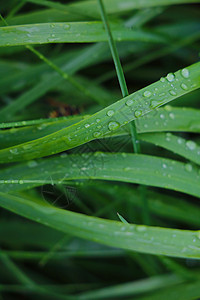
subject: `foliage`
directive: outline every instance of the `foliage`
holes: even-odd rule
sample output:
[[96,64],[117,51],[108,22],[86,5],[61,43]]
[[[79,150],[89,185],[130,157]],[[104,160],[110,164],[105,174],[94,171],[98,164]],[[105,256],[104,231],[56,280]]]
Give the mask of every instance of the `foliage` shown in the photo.
[[123,0],[89,0],[61,2],[41,0],[9,0],[0,4],[0,75],[0,205],[1,209],[0,228],[0,299],[15,299],[19,297],[46,299],[172,299],[200,299],[200,230],[200,213],[199,209],[200,187],[200,111],[199,107],[200,65],[198,61],[200,33],[199,0],[148,0],[141,1]]

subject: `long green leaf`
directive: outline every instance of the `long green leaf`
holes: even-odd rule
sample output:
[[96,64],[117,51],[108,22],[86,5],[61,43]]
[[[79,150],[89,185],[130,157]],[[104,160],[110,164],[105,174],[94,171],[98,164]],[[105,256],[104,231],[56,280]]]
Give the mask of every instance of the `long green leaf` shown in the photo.
[[[200,110],[188,108],[178,108],[167,105],[163,108],[159,108],[158,110],[150,112],[150,113],[136,120],[136,128],[139,133],[150,132],[178,131],[191,132],[200,132]],[[67,127],[80,121],[84,118],[88,118],[89,116],[81,116],[63,117],[52,119],[41,119],[35,120],[6,123],[1,123],[0,128],[4,128],[15,127],[10,129],[0,131],[0,147],[1,149],[14,146],[15,145],[23,143],[40,138],[48,135]],[[103,136],[108,138],[113,137],[129,135],[130,131],[129,126],[120,128],[111,134]],[[150,137],[153,137],[153,135],[148,135],[150,142]],[[14,128],[19,126],[25,126],[20,128]],[[144,139],[143,134],[139,138]],[[171,147],[169,142],[167,145]]]
[[162,158],[144,155],[130,154],[110,154],[98,153],[85,153],[78,155],[62,155],[59,157],[30,162],[5,169],[0,172],[1,191],[5,191],[18,190],[35,186],[39,186],[44,184],[55,183],[63,184],[69,180],[82,179],[96,179],[129,182],[165,188],[183,192],[195,196],[200,197],[200,179],[199,168],[190,164],[185,164],[180,162]]
[[33,202],[26,199],[3,193],[0,193],[0,206],[25,217],[61,231],[67,233],[73,232],[76,236],[110,246],[139,252],[180,257],[200,258],[200,244],[199,231],[193,231],[173,229],[164,228],[140,225],[125,224],[118,222],[97,218],[59,209],[42,202]]
[[190,160],[195,163],[200,164],[200,146],[198,146],[195,142],[191,140],[187,140],[183,138],[175,136],[170,133],[153,133],[151,134],[144,134],[140,135],[140,139],[144,141],[152,143],[158,146],[162,147],[182,156],[185,158]]
[[[107,40],[107,37],[103,27],[102,22],[75,22],[71,23],[46,23],[39,24],[23,25],[0,27],[0,47],[5,46],[30,45],[31,44],[60,43],[81,43],[102,42]],[[117,41],[134,41],[157,42],[165,42],[165,39],[160,35],[147,32],[140,30],[135,30],[124,27],[120,24],[121,25],[113,25],[112,29],[114,37]]]
[[197,89],[200,85],[200,63],[196,63],[173,74],[169,73],[166,78],[161,78],[161,80],[150,85],[130,95],[102,110],[93,115],[87,119],[80,121],[80,122],[40,139],[3,150],[0,150],[0,163],[18,161],[26,159],[26,160],[53,154],[69,149],[88,142],[99,137],[112,132],[132,121],[148,113],[156,108],[193,90]]

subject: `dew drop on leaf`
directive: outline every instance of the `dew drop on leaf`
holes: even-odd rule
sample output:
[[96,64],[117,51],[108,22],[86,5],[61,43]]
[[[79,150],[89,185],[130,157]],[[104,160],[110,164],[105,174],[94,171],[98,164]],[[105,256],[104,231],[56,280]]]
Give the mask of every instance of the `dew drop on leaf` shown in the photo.
[[106,114],[108,114],[106,115],[110,117],[114,115],[114,111],[112,110],[108,110]]
[[136,228],[136,229],[138,232],[142,232],[146,231],[147,227],[143,225],[138,225]]
[[181,70],[181,75],[185,78],[189,78],[189,74],[190,76],[189,71],[187,68],[185,68]]
[[164,114],[160,114],[160,118],[162,119],[166,119],[165,118]]
[[94,132],[93,135],[96,139],[98,137],[102,134],[99,132]]
[[28,167],[33,168],[31,167],[35,167],[39,164],[35,161],[33,160],[31,161],[30,161],[27,163]]
[[85,127],[86,128],[90,127],[90,124],[86,124],[84,125]]
[[110,123],[109,121],[108,128],[110,131],[113,131],[119,128],[120,126],[120,124],[119,123],[115,121],[111,121]]
[[133,105],[134,101],[132,99],[128,99],[126,102],[126,105],[129,106]]
[[165,82],[165,78],[163,77],[161,77],[160,80],[163,84]]
[[186,171],[191,172],[192,170],[192,165],[188,163],[185,165],[185,167]]
[[24,150],[27,150],[32,148],[32,145],[30,144],[25,144],[23,147]]
[[145,91],[143,95],[145,96],[143,97],[151,97],[152,93],[149,91]]
[[174,90],[170,90],[169,92],[172,96],[176,96],[177,94]]
[[181,86],[182,89],[184,90],[188,90],[188,86],[186,84],[182,83]]
[[169,116],[171,119],[175,119],[175,115],[172,113],[170,113]]
[[63,28],[67,30],[70,29],[70,25],[68,24],[64,24]]
[[18,149],[14,148],[16,149],[12,149],[8,150],[10,151],[10,153],[14,154],[18,154]]
[[169,82],[171,82],[175,80],[175,75],[173,73],[169,73],[169,75],[168,73],[166,77]]
[[142,110],[136,110],[134,114],[136,118],[140,117],[142,114]]
[[161,103],[155,100],[152,100],[150,104],[151,108],[155,108],[159,106],[160,104]]
[[184,141],[180,138],[178,138],[177,141],[178,144],[182,144],[183,142]]
[[191,150],[195,150],[196,147],[196,143],[190,140],[189,140],[186,142],[186,146]]

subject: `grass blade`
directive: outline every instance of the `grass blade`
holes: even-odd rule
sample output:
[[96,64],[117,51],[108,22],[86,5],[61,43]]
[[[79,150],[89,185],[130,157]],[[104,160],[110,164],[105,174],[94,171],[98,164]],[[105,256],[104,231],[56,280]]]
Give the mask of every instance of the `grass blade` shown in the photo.
[[161,80],[150,85],[128,96],[121,100],[98,112],[87,119],[40,139],[14,147],[0,150],[0,163],[4,163],[37,158],[57,153],[81,145],[106,134],[111,133],[130,122],[146,114],[160,106],[169,102],[193,90],[197,89],[200,85],[200,63],[196,63],[173,74],[169,73],[166,78],[161,78]]
[[59,209],[48,205],[42,202],[33,202],[21,197],[17,197],[9,194],[0,193],[0,206],[20,215],[66,233],[73,232],[76,236],[114,247],[129,250],[147,253],[180,257],[200,259],[200,246],[199,231],[180,230],[140,225],[126,224],[119,222],[101,219]]

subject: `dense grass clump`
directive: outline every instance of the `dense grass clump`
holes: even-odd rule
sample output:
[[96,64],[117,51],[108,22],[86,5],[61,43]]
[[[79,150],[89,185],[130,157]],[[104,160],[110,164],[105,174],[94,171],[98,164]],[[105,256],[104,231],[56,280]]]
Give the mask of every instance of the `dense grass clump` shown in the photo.
[[0,2],[0,185],[0,299],[112,299],[187,300],[200,298],[200,212],[199,208],[200,188],[200,64],[199,60],[200,42],[200,0],[145,0],[141,1],[125,0],[85,0],[79,1],[9,0]]

